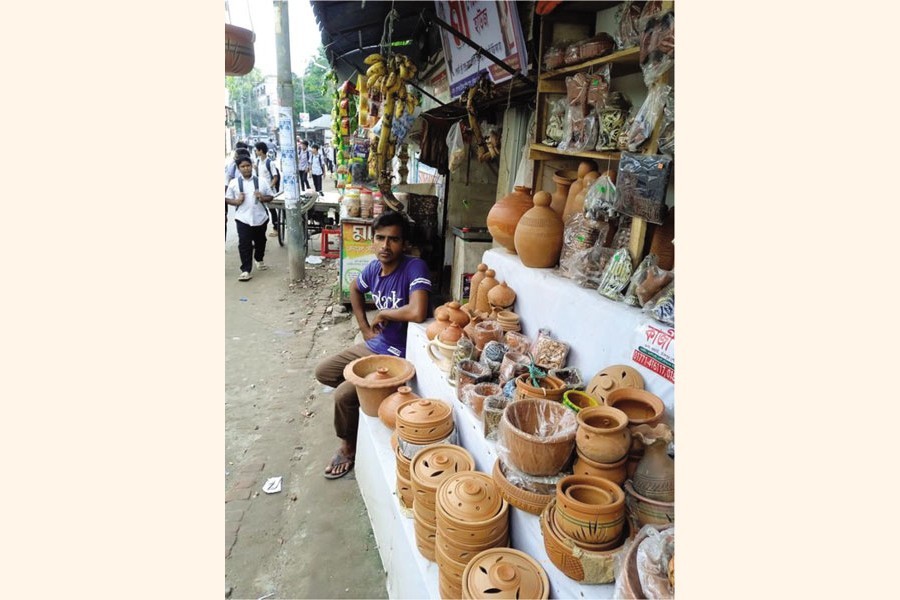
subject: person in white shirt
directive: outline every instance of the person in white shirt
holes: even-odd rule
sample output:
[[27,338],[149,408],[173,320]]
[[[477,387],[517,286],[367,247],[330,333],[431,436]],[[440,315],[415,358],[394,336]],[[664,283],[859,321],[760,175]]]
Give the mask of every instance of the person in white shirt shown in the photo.
[[311,153],[308,148],[308,142],[304,140],[300,142],[297,155],[299,179],[300,179],[301,191],[303,191],[311,187],[307,177],[309,170]]
[[326,169],[322,154],[319,153],[319,147],[317,144],[313,144],[312,149],[312,153],[309,160],[310,166],[310,173],[312,176],[314,187],[317,192],[322,193],[322,179]]
[[[225,167],[225,190],[227,191],[230,181],[239,175],[239,172],[237,168],[237,161],[239,157],[243,155],[250,156],[248,146],[243,142],[237,142],[233,155],[228,160]],[[225,210],[225,239],[227,239],[227,225],[228,205],[227,202],[224,206]]]
[[236,160],[241,175],[233,179],[229,184],[225,194],[225,202],[236,207],[235,220],[239,239],[238,246],[241,263],[240,281],[248,281],[252,276],[252,260],[255,259],[256,267],[260,270],[267,269],[264,260],[266,241],[266,229],[269,218],[264,204],[270,202],[273,198],[272,192],[269,186],[257,176],[253,176],[253,166],[249,156],[242,156]]
[[[279,191],[281,175],[279,170],[274,160],[268,157],[268,147],[266,143],[262,142],[258,142],[254,147],[256,152],[257,160],[255,168],[255,173],[261,180],[267,184],[272,191],[273,195]],[[279,225],[279,211],[275,208],[270,208],[271,220],[273,227],[273,231],[268,235],[274,237],[278,235],[277,232]]]

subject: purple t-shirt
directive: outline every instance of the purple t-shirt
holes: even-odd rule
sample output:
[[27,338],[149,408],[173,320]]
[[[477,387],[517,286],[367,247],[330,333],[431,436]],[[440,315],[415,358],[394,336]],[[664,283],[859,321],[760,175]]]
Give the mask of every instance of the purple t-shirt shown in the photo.
[[[412,292],[419,290],[431,291],[432,287],[426,263],[420,258],[402,255],[398,266],[390,275],[381,276],[381,264],[377,259],[370,262],[357,278],[357,286],[362,293],[370,292],[375,305],[379,310],[400,308],[408,304]],[[369,349],[378,354],[389,354],[400,357],[405,357],[406,338],[408,322],[386,322],[379,335],[365,342]]]

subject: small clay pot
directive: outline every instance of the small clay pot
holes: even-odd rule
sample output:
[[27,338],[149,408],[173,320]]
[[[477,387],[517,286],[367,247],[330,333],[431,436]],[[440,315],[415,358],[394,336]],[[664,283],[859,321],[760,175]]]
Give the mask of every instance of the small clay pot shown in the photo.
[[612,482],[602,478],[578,475],[572,475],[563,478],[557,485],[556,504],[556,524],[560,530],[570,537],[590,544],[604,544],[618,540],[625,525],[625,494],[619,486]]
[[597,406],[582,410],[577,415],[578,429],[576,435],[576,446],[582,454],[591,460],[600,463],[614,463],[626,457],[631,446],[632,435],[628,426],[629,422],[628,416],[623,411],[606,406]]
[[644,424],[652,427],[659,423],[664,413],[665,407],[661,399],[646,390],[634,388],[620,388],[609,393],[606,399],[606,405],[621,410],[628,416],[629,424],[634,425]]
[[470,321],[470,317],[465,312],[461,310],[461,303],[454,301],[447,304],[447,310],[450,322],[455,324],[462,328],[466,326]]
[[610,480],[620,486],[624,485],[627,478],[627,456],[614,463],[600,463],[586,458],[576,446],[576,458],[573,464],[573,474],[599,477]]
[[556,402],[561,402],[562,397],[566,390],[565,382],[554,376],[548,375],[540,379],[538,387],[532,386],[529,373],[525,373],[516,377],[516,400],[531,399],[541,399],[552,400]]
[[440,319],[443,314],[449,321],[449,312],[447,306],[448,302],[434,309],[434,315],[435,319]]
[[498,384],[490,382],[484,382],[476,384],[468,384],[467,388],[463,392],[463,398],[465,403],[472,408],[476,415],[480,417],[483,412],[483,404],[485,399],[490,396],[498,395],[502,393],[502,389]]
[[489,320],[477,323],[474,329],[474,340],[476,347],[480,352],[488,342],[493,341],[501,342],[504,333],[502,328],[498,322]]
[[445,344],[451,345],[455,345],[463,334],[463,330],[458,323],[450,321],[452,323],[448,326],[437,335],[438,340]]
[[435,320],[427,326],[425,333],[428,340],[433,340],[445,329],[451,324],[446,309],[438,315],[437,311]]
[[400,386],[395,393],[387,397],[380,405],[378,409],[378,415],[380,420],[391,430],[395,429],[396,419],[396,410],[403,402],[420,397],[417,394],[413,393],[411,388],[407,386]]
[[504,309],[510,307],[515,303],[516,297],[516,292],[508,286],[506,282],[503,282],[489,290],[487,297],[489,303],[492,308],[497,309],[497,308]]

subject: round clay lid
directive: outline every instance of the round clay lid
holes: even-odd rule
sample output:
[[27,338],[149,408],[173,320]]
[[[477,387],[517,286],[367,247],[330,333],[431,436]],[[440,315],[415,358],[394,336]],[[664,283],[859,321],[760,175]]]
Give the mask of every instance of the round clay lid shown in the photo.
[[442,401],[435,399],[422,398],[407,401],[401,404],[397,409],[397,420],[412,425],[428,425],[443,422],[449,418],[452,419],[452,409],[450,405]]
[[475,471],[459,472],[445,480],[438,490],[436,496],[436,506],[439,502],[450,517],[461,522],[484,521],[496,516],[504,503],[497,486],[489,475]]
[[629,388],[644,389],[644,382],[642,377],[636,369],[626,365],[612,365],[601,370],[592,378],[585,390],[588,394],[600,399],[604,404],[609,393],[617,389],[624,388]]
[[415,479],[417,484],[424,488],[436,491],[443,480],[459,472],[476,470],[473,456],[465,449],[459,446],[447,444],[426,447],[417,453],[412,461],[410,469],[411,479]]
[[470,560],[463,574],[462,583],[463,589],[469,591],[463,593],[463,597],[502,599],[545,599],[549,597],[549,581],[545,571],[538,562],[523,552],[512,548],[490,548],[479,553]]

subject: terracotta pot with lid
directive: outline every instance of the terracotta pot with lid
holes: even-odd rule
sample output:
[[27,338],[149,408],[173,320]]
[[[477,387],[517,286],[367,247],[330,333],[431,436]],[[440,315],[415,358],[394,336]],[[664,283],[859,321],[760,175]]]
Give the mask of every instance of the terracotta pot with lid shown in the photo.
[[451,323],[446,310],[439,313],[436,309],[435,314],[436,316],[434,321],[427,326],[425,333],[428,340],[433,340],[445,329],[450,326]]
[[490,306],[496,309],[506,309],[510,307],[515,303],[516,297],[516,293],[506,282],[502,282],[488,291],[487,299]]
[[389,429],[394,430],[396,423],[396,410],[401,403],[420,397],[412,392],[412,388],[408,386],[400,386],[395,393],[387,397],[379,406],[378,411],[378,415],[380,419]]
[[343,372],[344,378],[356,386],[361,409],[367,416],[378,417],[378,407],[384,399],[415,376],[415,368],[412,363],[402,358],[385,355],[374,355],[360,358],[347,364]]
[[464,327],[469,323],[470,319],[469,315],[465,312],[461,310],[461,304],[453,300],[446,305],[448,316],[451,323],[454,323],[460,327]]
[[501,600],[515,600],[524,599],[547,600],[550,592],[549,580],[545,571],[536,560],[519,550],[508,548],[495,548],[482,551],[471,559],[462,575],[462,599],[491,598]]

